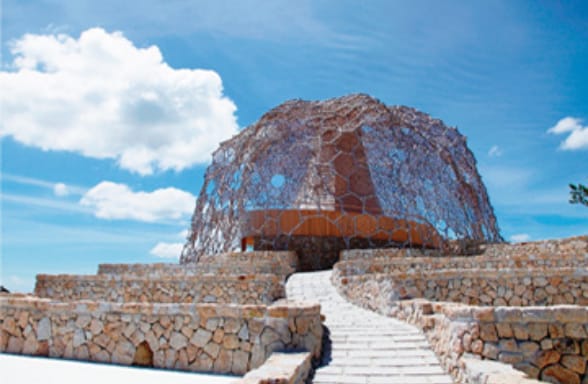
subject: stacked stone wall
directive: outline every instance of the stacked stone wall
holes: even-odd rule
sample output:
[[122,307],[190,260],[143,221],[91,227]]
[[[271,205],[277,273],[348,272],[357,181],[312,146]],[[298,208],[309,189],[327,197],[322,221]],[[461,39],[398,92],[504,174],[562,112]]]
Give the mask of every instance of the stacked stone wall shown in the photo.
[[340,282],[338,289],[353,301],[361,300],[368,295],[377,295],[389,301],[424,298],[434,301],[447,301],[475,305],[504,306],[525,306],[565,304],[588,305],[588,269],[572,268],[558,268],[560,269],[537,270],[518,269],[508,270],[449,270],[384,273],[344,276],[344,273],[335,276],[335,280]]
[[[284,267],[291,267],[294,271],[298,269],[299,265],[299,260],[296,252],[292,251],[255,250],[257,251],[223,253],[210,255],[203,255],[199,260],[197,264],[216,264],[227,265],[235,262],[240,263],[252,264],[259,265],[263,264]],[[189,263],[184,265],[193,265]]]
[[206,274],[229,275],[244,275],[267,274],[274,274],[283,278],[295,272],[295,270],[289,266],[279,264],[253,263],[236,261],[228,264],[218,264],[206,263],[190,265],[168,264],[159,263],[155,264],[99,264],[98,275],[119,275],[141,277],[158,278],[162,276],[190,276]]
[[[569,239],[512,245],[504,244],[487,245],[481,256],[436,258],[428,257],[422,251],[408,250],[361,250],[344,252],[339,263],[334,267],[333,282],[341,294],[357,305],[419,325],[423,329],[443,364],[460,383],[486,382],[489,377],[474,380],[467,374],[471,356],[509,364],[532,378],[555,383],[588,384],[587,370],[588,358],[588,236]],[[518,377],[502,378],[501,382],[521,382]]]
[[35,290],[35,296],[63,301],[90,300],[112,302],[190,303],[194,302],[215,303],[268,304],[278,299],[285,297],[285,291],[282,279],[275,275],[194,275],[164,275],[157,278],[116,275],[101,274],[97,275],[38,275]]
[[389,314],[420,326],[425,332],[444,366],[461,382],[466,382],[462,374],[463,363],[460,358],[465,354],[477,356],[482,359],[494,360],[511,365],[515,368],[526,373],[531,378],[556,383],[584,384],[588,381],[587,369],[588,357],[588,308],[576,306],[531,307],[527,308],[513,307],[488,307],[470,306],[448,303],[435,303],[425,300],[398,301],[396,308],[391,308]]
[[320,356],[322,329],[319,306],[292,302],[283,300],[272,305],[184,304],[111,303],[86,301],[60,302],[32,297],[5,295],[0,297],[0,352],[45,356],[128,365],[144,365],[160,368],[242,374],[261,365],[276,350],[308,350],[316,359]]
[[295,272],[298,265],[298,259],[295,252],[253,251],[255,252],[227,253],[210,256],[203,256],[198,263],[189,264],[165,263],[141,264],[100,264],[98,268],[98,274],[106,274],[145,277],[158,278],[162,276],[176,275],[198,275],[210,273],[216,274],[239,275],[266,274],[274,274],[285,277]]
[[[442,257],[432,251],[420,249],[402,248],[389,248],[368,250],[362,249],[342,251],[337,269],[343,271],[348,275],[353,274],[399,272],[418,270],[458,269],[497,269],[540,268],[548,269],[552,268],[583,267],[588,266],[588,236],[581,236],[567,239],[515,244],[487,244],[482,246],[482,254],[475,256],[458,256]],[[429,256],[433,254],[438,256]]]

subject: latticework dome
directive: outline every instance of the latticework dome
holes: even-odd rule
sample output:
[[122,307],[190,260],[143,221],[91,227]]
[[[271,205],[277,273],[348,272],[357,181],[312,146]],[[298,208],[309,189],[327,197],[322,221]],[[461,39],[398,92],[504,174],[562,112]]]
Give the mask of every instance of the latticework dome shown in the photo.
[[193,216],[190,236],[181,256],[181,263],[196,262],[201,255],[249,248],[282,250],[293,249],[298,251],[303,269],[321,269],[332,266],[340,249],[407,246],[443,250],[449,240],[492,242],[501,240],[493,211],[484,186],[477,171],[474,157],[466,145],[466,140],[456,129],[447,127],[441,122],[411,108],[399,106],[389,107],[366,95],[352,95],[320,102],[289,101],[266,113],[260,120],[220,146],[213,155]]

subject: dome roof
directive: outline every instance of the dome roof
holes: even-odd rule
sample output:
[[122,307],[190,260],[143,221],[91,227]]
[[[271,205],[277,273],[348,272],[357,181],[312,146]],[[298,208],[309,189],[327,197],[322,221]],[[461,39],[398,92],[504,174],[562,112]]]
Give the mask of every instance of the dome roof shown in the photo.
[[196,261],[200,255],[230,251],[239,248],[246,239],[255,239],[255,247],[262,249],[291,249],[295,238],[310,237],[339,238],[346,249],[361,243],[360,247],[409,246],[441,248],[446,240],[463,239],[482,241],[501,241],[493,211],[484,186],[477,171],[474,157],[467,147],[465,138],[455,129],[414,109],[401,106],[386,106],[374,98],[360,94],[322,101],[289,101],[268,112],[257,122],[222,144],[214,153],[212,163],[208,168],[192,221],[192,232],[181,258],[183,263]]

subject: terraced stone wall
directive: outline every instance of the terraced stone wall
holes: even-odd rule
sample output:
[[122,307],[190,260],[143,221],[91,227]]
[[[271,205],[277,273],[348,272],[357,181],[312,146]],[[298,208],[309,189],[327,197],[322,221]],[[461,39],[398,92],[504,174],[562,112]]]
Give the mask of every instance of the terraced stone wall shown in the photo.
[[295,272],[298,265],[298,259],[295,252],[253,251],[255,252],[227,253],[201,257],[198,263],[180,265],[176,263],[130,264],[100,264],[98,268],[98,274],[106,274],[158,278],[162,276],[176,275],[198,275],[207,273],[237,275],[272,274],[285,277]]
[[484,307],[445,303],[435,303],[425,300],[400,301],[390,314],[401,319],[417,324],[424,330],[444,366],[460,380],[462,364],[460,360],[464,353],[509,364],[526,373],[528,377],[554,383],[582,384],[588,382],[587,368],[588,358],[588,308],[577,306],[562,306],[522,308],[518,307]]
[[339,289],[353,300],[375,308],[389,306],[389,301],[417,298],[425,298],[436,301],[451,301],[475,305],[514,306],[569,304],[588,305],[588,235],[568,239],[518,244],[490,244],[485,246],[483,255],[471,257],[431,257],[421,256],[427,251],[406,249],[355,250],[342,252],[340,262],[334,266],[333,281],[339,285]]
[[242,374],[261,365],[276,350],[308,350],[316,358],[320,357],[322,332],[319,305],[309,305],[297,302],[281,301],[271,305],[181,304],[112,303],[83,301],[59,302],[22,295],[2,295],[0,299],[0,352],[54,357],[128,365],[142,365],[160,368]]
[[[503,306],[526,306],[567,304],[588,305],[588,268],[560,268],[558,269],[528,269],[497,270],[479,269],[424,271],[367,274],[363,275],[335,276],[341,292],[354,301],[368,300],[371,295],[379,296],[386,301],[380,304],[386,306],[389,301],[423,298],[433,301],[445,301],[476,305]],[[378,300],[365,304],[375,306]]]
[[415,270],[462,269],[500,269],[535,268],[586,267],[588,263],[588,236],[579,236],[571,238],[515,244],[502,243],[496,244],[485,244],[480,246],[480,254],[475,256],[454,256],[450,257],[440,256],[433,251],[405,248],[406,249],[391,248],[364,250],[359,249],[342,251],[340,255],[340,261],[337,265],[338,270],[344,271],[346,275],[354,274],[400,272]]
[[112,302],[190,303],[194,302],[213,303],[269,304],[278,299],[285,297],[284,283],[281,278],[275,275],[214,275],[210,274],[202,275],[163,275],[158,278],[100,274],[98,275],[38,275],[35,290],[35,296],[63,301],[88,300]]
[[[481,359],[495,360],[512,366],[526,373],[529,377],[555,383],[587,384],[588,346],[588,236],[569,239],[512,245],[504,244],[487,245],[483,255],[471,257],[430,258],[421,253],[419,257],[399,257],[418,254],[413,250],[400,250],[348,251],[342,253],[342,261],[334,266],[333,282],[339,291],[351,301],[360,306],[419,325],[425,332],[444,365],[459,382],[467,382],[464,356],[474,355]],[[576,305],[554,305],[565,303]]]

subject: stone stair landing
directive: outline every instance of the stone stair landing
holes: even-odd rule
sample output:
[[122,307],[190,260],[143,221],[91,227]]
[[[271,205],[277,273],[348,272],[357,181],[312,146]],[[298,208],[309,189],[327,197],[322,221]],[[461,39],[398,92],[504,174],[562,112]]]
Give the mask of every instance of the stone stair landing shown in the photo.
[[422,332],[415,327],[395,319],[386,317],[358,307],[348,302],[340,296],[330,282],[331,271],[296,273],[288,279],[286,289],[288,298],[318,301],[321,305],[321,311],[326,317],[325,324],[329,333],[329,341],[326,345],[322,362],[314,376],[313,383],[366,384],[376,383],[403,384],[449,384],[453,382],[450,376],[445,373]]

